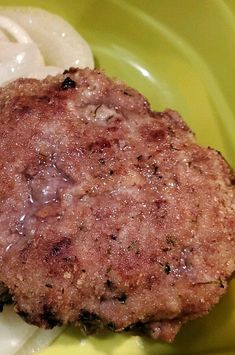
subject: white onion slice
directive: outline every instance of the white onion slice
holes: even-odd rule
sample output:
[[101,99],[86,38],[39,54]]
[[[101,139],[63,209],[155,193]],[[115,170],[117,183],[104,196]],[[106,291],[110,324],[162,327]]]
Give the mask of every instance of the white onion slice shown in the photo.
[[4,311],[0,315],[0,355],[9,355],[13,354],[20,349],[25,342],[30,338],[37,329],[33,326],[30,326],[21,319],[13,310],[13,306],[8,306],[4,308]]
[[14,355],[30,355],[34,354],[38,352],[52,343],[52,341],[56,339],[62,332],[65,328],[66,327],[56,327],[50,330],[48,330],[38,329],[27,341]]
[[82,68],[87,67],[94,68],[94,62],[90,47],[78,32],[68,23],[62,18],[58,16],[41,9],[36,8],[18,7],[0,7],[0,13],[3,15],[8,17],[14,21],[30,34],[31,38],[38,46],[47,64],[63,68],[67,68],[74,66]]
[[0,355],[11,355],[15,354],[20,355],[28,355],[33,354],[51,343],[64,329],[64,327],[56,327],[51,330],[43,330],[31,325],[29,325],[20,318],[14,311],[12,306],[6,306],[3,311],[0,315]]
[[22,43],[32,43],[32,40],[25,30],[20,26],[16,25],[18,24],[8,18],[3,16],[0,16],[0,28],[4,29],[7,32],[13,37],[15,38],[17,42]]
[[44,66],[43,58],[40,52],[37,47],[34,43],[22,44],[18,43],[8,42],[4,40],[0,40],[0,85],[8,81],[13,80],[17,78],[26,76],[33,69],[31,68],[37,67]]
[[29,69],[27,73],[25,73],[24,77],[28,78],[32,78],[39,79],[39,80],[43,79],[49,75],[56,75],[63,72],[63,70],[64,69],[53,66],[44,66],[36,67],[36,66]]
[[0,31],[0,41],[5,40],[9,41],[8,40],[8,39],[5,33],[1,30]]

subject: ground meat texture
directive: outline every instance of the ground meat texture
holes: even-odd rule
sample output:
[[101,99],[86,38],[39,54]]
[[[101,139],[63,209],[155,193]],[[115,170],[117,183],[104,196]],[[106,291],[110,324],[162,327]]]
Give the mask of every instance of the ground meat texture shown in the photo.
[[71,69],[63,74],[40,81],[31,79],[19,79],[0,90],[0,276],[2,300],[10,294],[16,310],[26,321],[45,328],[64,323],[80,325],[86,332],[92,332],[100,328],[108,328],[117,332],[125,330],[145,334],[171,342],[184,322],[207,313],[227,289],[227,281],[235,270],[235,198],[234,177],[228,165],[219,153],[212,149],[199,147],[195,142],[193,134],[177,113],[171,110],[163,112],[152,112],[145,98],[135,90],[117,81],[111,80],[100,71]]

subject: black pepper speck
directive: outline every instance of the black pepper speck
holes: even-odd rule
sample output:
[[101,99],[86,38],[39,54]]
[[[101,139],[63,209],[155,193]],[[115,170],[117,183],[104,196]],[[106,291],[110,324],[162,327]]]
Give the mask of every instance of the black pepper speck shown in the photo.
[[171,272],[171,268],[169,264],[167,262],[164,267],[164,271],[167,275]]
[[61,87],[62,90],[66,90],[71,89],[76,87],[76,82],[69,77],[68,77],[62,82]]

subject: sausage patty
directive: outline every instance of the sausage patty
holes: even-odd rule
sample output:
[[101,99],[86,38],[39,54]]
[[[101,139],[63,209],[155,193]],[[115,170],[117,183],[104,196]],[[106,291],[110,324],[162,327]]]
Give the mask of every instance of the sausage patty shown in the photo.
[[0,90],[0,275],[2,293],[5,300],[7,289],[14,303],[16,311],[28,322],[45,328],[64,323],[79,325],[88,332],[105,327],[119,332],[123,330],[143,332],[169,342],[173,340],[182,323],[207,313],[227,288],[227,281],[235,270],[235,194],[234,177],[229,166],[218,152],[210,148],[202,148],[195,143],[194,135],[176,112],[169,110],[162,112],[153,112],[145,98],[138,92],[117,81],[111,80],[100,71],[71,69],[63,74],[40,81],[32,79],[19,79]]

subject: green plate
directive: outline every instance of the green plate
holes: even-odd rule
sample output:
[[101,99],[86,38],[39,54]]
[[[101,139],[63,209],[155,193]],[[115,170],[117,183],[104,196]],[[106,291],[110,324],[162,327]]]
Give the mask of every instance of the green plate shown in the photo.
[[[235,51],[235,0],[153,0],[91,0],[77,1],[67,0],[33,1],[1,0],[0,5],[29,5],[38,6],[61,15],[77,28],[90,44],[95,55],[96,65],[105,69],[108,74],[120,78],[146,95],[155,110],[162,110],[168,107],[178,110],[196,133],[200,144],[213,147],[221,151],[233,167],[235,167]],[[208,316],[185,325],[172,346],[134,336],[118,335],[108,333],[93,337],[85,337],[76,329],[68,328],[52,345],[42,352],[42,355],[86,355],[110,355],[223,354],[235,354],[235,280],[231,282],[229,292]]]

